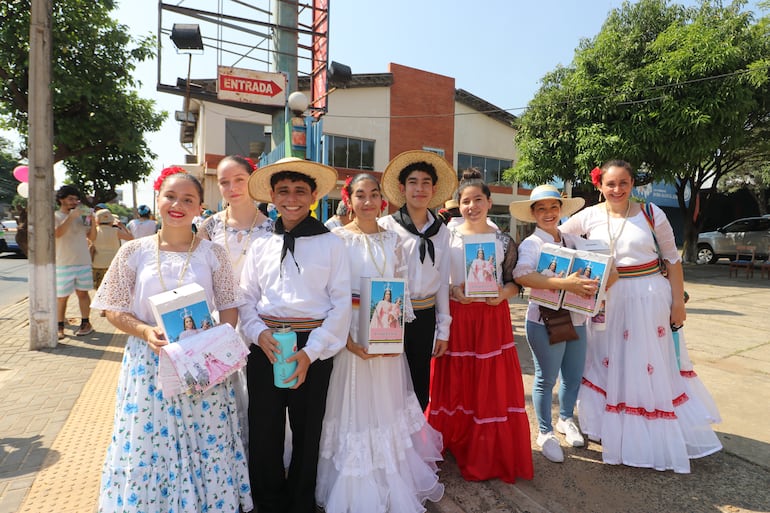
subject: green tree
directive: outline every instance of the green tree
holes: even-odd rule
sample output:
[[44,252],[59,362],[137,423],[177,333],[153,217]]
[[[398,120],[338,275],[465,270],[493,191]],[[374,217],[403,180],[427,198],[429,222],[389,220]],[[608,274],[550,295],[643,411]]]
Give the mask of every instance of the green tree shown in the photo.
[[16,190],[19,183],[13,176],[13,169],[19,165],[18,160],[13,155],[12,143],[4,138],[0,137],[0,204],[10,204],[17,193]]
[[[114,0],[54,0],[53,19],[53,76],[52,81],[54,116],[54,161],[65,161],[69,178],[86,193],[94,193],[99,198],[111,198],[117,185],[142,178],[151,172],[151,162],[155,157],[144,138],[146,132],[159,130],[165,114],[154,112],[154,102],[139,98],[134,89],[138,84],[132,76],[136,63],[152,57],[153,37],[131,38],[127,27],[110,18],[110,12],[115,6]],[[28,128],[28,78],[30,0],[19,0],[0,4],[0,122],[4,127],[14,129],[26,137]]]
[[739,167],[748,156],[767,151],[760,137],[751,137],[767,125],[770,100],[767,84],[770,55],[766,18],[755,23],[753,13],[744,11],[745,1],[737,0],[726,6],[717,0],[703,0],[698,6],[689,8],[662,0],[642,0],[633,4],[627,2],[610,13],[597,37],[582,41],[570,66],[558,69],[545,77],[543,85],[521,119],[516,141],[521,155],[510,177],[536,184],[558,177],[588,186],[588,171],[608,158],[625,158],[645,171],[646,179],[676,183],[685,221],[685,260],[694,261],[697,236],[703,216],[695,214],[696,202],[684,203],[685,187],[690,186],[693,195],[703,190],[700,199],[701,214],[707,207],[713,188],[703,189]]

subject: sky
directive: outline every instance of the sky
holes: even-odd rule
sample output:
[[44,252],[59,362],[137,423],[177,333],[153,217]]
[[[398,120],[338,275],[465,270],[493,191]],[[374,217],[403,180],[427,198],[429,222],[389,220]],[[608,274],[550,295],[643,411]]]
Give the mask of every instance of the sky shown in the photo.
[[[348,65],[354,73],[386,73],[389,63],[396,63],[455,78],[455,85],[515,115],[520,115],[539,89],[541,78],[557,66],[570,64],[581,39],[595,37],[609,12],[622,5],[622,0],[478,0],[470,2],[463,0],[329,0],[330,19],[329,40],[329,59]],[[136,76],[142,83],[140,96],[156,100],[158,109],[168,111],[169,115],[160,132],[147,134],[151,149],[159,155],[154,166],[158,171],[166,166],[183,162],[185,153],[179,143],[179,123],[174,120],[174,111],[182,109],[183,98],[156,91],[157,63],[148,61],[137,66]],[[157,32],[157,3],[153,0],[121,0],[114,14],[136,37]],[[166,76],[186,76],[186,57],[164,60],[164,83],[169,83]],[[138,186],[138,204],[152,202],[151,186],[146,183]],[[166,1],[175,5],[194,7],[193,0]],[[216,69],[214,64],[202,73],[208,78],[216,77]],[[268,9],[270,0],[253,0],[254,5]],[[124,202],[131,206],[130,186],[124,189]],[[204,78],[193,72],[192,78]],[[749,9],[757,3],[749,2]]]

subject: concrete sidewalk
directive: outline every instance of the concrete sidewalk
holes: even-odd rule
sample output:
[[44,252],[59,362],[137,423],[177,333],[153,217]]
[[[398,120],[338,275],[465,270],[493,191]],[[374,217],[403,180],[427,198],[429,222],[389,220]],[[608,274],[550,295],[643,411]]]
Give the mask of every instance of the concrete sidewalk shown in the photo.
[[[427,505],[430,512],[650,512],[747,512],[770,511],[770,309],[770,279],[727,278],[727,265],[686,267],[686,287],[692,298],[688,305],[687,340],[696,371],[717,400],[724,422],[716,427],[726,450],[692,463],[692,474],[686,475],[602,464],[601,446],[593,443],[582,449],[565,449],[566,462],[559,465],[547,462],[534,448],[535,479],[510,485],[497,481],[470,483],[462,480],[450,454],[442,466],[442,479],[446,484],[446,494],[440,503]],[[0,513],[63,512],[91,513],[95,509],[100,470],[111,432],[115,388],[126,335],[116,332],[97,312],[90,317],[97,331],[86,337],[65,339],[53,350],[29,351],[28,301],[24,300],[0,312],[0,449]],[[510,306],[527,393],[531,390],[533,366],[522,328],[526,302],[517,298]],[[532,434],[536,431],[530,396],[526,396]],[[78,320],[76,302],[71,300],[68,314]]]

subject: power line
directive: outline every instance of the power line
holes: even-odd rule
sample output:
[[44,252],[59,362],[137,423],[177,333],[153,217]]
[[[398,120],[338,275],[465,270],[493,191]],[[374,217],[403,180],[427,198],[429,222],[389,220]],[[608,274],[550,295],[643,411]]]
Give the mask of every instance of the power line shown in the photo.
[[[765,69],[770,69],[770,64],[753,70],[743,69],[727,73],[656,86],[652,86],[627,92],[618,92],[551,103],[555,106],[573,104],[578,102],[597,101],[609,99],[616,97],[632,95],[684,86],[697,83],[723,79],[746,74]],[[528,107],[515,107],[503,109],[494,109],[465,113],[427,114],[420,114],[396,116],[385,115],[381,116],[334,114],[328,113],[324,116],[328,118],[353,119],[414,119],[437,118],[456,117],[478,115],[485,115],[505,112],[510,113],[525,111]],[[642,104],[662,100],[666,96],[659,95],[651,98],[618,102],[617,105],[629,105]]]

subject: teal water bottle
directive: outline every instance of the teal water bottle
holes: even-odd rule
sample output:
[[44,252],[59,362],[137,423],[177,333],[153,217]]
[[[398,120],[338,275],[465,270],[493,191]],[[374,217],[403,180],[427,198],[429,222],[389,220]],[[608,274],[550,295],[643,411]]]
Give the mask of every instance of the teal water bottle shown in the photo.
[[286,363],[286,359],[296,352],[297,344],[297,339],[296,334],[288,327],[277,329],[272,335],[278,342],[281,353],[277,355],[277,361],[273,364],[274,382],[275,386],[279,388],[290,388],[298,382],[296,378],[286,384],[284,381],[295,372],[297,365],[296,361]]

